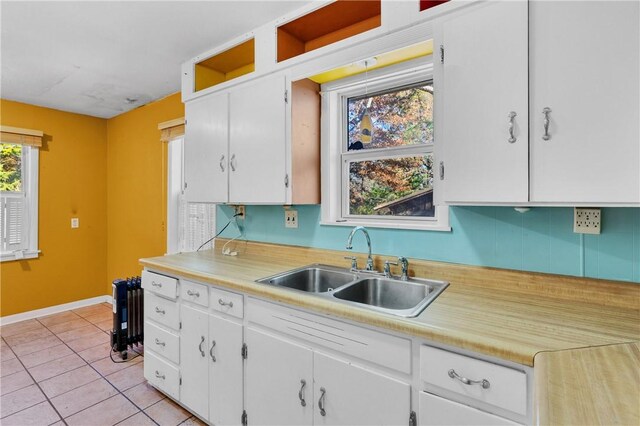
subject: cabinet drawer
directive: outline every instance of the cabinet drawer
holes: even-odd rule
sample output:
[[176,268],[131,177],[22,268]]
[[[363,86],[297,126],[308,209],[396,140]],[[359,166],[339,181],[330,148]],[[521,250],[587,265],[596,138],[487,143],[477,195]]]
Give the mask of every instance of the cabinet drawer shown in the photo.
[[145,289],[162,296],[175,300],[177,296],[177,279],[144,270],[142,274],[142,287]]
[[144,301],[145,318],[150,319],[159,323],[167,326],[177,331],[179,327],[179,314],[178,305],[176,302],[162,298],[146,290]]
[[208,285],[199,284],[186,280],[182,280],[180,288],[180,296],[183,300],[191,302],[199,305],[204,307],[208,307],[209,303],[208,296]]
[[511,421],[476,409],[459,403],[455,402],[424,392],[420,392],[419,399],[419,422],[420,426],[463,426],[467,425],[488,426],[516,426],[518,424]]
[[[420,356],[420,373],[421,379],[430,384],[523,415],[527,415],[527,377],[525,372],[428,346],[422,346]],[[472,380],[488,380],[486,389],[481,383],[465,384],[459,378],[466,378]]]
[[152,385],[161,390],[178,401],[179,398],[180,381],[179,370],[150,351],[146,350],[144,356],[144,376]]
[[180,337],[176,334],[167,331],[148,321],[145,321],[145,347],[163,356],[174,363],[179,364],[179,341]]
[[215,310],[239,318],[243,318],[244,314],[243,299],[242,295],[215,288],[210,288],[210,305]]

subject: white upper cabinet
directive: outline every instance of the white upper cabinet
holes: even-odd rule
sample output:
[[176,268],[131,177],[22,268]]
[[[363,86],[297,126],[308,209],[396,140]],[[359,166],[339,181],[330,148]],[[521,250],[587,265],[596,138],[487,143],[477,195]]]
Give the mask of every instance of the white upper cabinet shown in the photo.
[[[531,1],[530,6],[530,112],[531,202],[612,203],[640,203],[640,144],[639,99],[640,4],[636,1]],[[545,121],[545,108],[549,108],[547,125]]]
[[443,23],[441,43],[436,43],[436,50],[442,46],[443,52],[436,53],[441,59],[443,82],[436,87],[436,102],[442,102],[443,117],[438,124],[443,127],[440,132],[445,158],[444,164],[446,184],[445,202],[526,202],[528,197],[527,76],[528,71],[527,50],[527,3],[520,1],[510,2],[495,2],[470,13],[465,13]]
[[285,203],[288,183],[287,174],[286,124],[285,77],[279,74],[278,76],[265,78],[232,91],[230,97],[229,202],[234,203]]
[[221,93],[198,99],[186,104],[185,109],[186,119],[184,152],[185,164],[185,198],[191,202],[228,202],[228,176],[227,172],[228,164],[228,93]]

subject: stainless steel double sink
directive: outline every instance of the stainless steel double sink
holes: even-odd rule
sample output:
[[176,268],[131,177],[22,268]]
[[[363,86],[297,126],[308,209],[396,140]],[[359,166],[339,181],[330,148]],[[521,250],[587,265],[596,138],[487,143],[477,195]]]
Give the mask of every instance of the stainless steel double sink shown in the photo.
[[257,282],[315,295],[319,297],[330,298],[342,303],[352,304],[377,311],[403,317],[414,317],[418,315],[448,286],[447,282],[423,279],[412,278],[406,281],[389,277],[385,277],[373,271],[359,271],[355,272],[345,269],[326,265],[314,264],[257,280]]

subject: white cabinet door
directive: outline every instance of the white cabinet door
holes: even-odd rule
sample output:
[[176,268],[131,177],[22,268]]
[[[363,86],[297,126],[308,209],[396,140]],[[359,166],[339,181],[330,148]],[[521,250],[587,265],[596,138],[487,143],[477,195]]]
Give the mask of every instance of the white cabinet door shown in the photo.
[[185,106],[185,115],[187,122],[185,130],[184,156],[185,160],[184,169],[186,186],[185,195],[187,201],[198,202],[228,202],[228,94],[211,95],[189,102]]
[[[639,96],[640,6],[637,1],[536,1],[530,2],[530,111],[531,201],[540,202],[607,203],[640,203],[640,100]],[[549,108],[548,141],[543,138],[545,133],[544,108]]]
[[[444,62],[440,82],[436,82],[436,102],[442,102],[442,117],[436,124],[442,126],[437,144],[443,144],[445,192],[444,200],[448,202],[526,202],[528,197],[528,63],[527,2],[523,1],[493,2],[443,22],[441,40],[436,40],[436,46],[442,45],[444,49]],[[510,142],[509,115],[512,111],[517,114],[513,119],[513,138]]]
[[181,402],[199,416],[206,419],[209,413],[208,394],[208,366],[207,348],[208,334],[208,316],[206,312],[181,304],[181,318],[182,324],[180,344],[180,364],[182,380],[180,398]]
[[467,425],[488,426],[513,426],[518,425],[511,421],[476,409],[462,404],[444,399],[425,392],[420,392],[419,397],[419,412],[418,417],[420,426],[463,426]]
[[262,425],[311,425],[313,420],[313,411],[316,406],[314,401],[313,390],[313,355],[310,349],[260,331],[251,327],[247,327],[245,333],[245,340],[248,346],[248,357],[246,361],[245,401],[249,424]]
[[[314,355],[314,398],[313,404],[314,414],[314,425],[403,425],[409,423],[410,409],[410,385],[367,369],[355,366],[345,361],[317,352]],[[324,408],[324,415],[321,411],[320,405]]]
[[287,160],[286,155],[286,124],[285,83],[284,75],[262,79],[258,82],[232,91],[230,95],[230,148],[229,203],[284,203],[286,199],[286,190],[285,181]]
[[243,342],[242,324],[236,323],[212,314],[209,318],[209,330],[208,359],[210,367],[209,386],[209,421],[217,426],[226,425],[236,425],[240,423],[243,409],[243,360],[241,354],[241,350]]

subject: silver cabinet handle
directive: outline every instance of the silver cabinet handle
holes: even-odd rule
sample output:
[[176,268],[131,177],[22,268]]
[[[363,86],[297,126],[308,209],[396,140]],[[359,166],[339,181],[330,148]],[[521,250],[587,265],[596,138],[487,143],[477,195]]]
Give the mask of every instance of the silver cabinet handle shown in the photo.
[[220,159],[219,164],[221,171],[224,172],[225,170],[224,159],[225,161],[225,155],[223,154]]
[[151,282],[152,286],[157,287],[162,287],[162,283],[158,283],[154,281]]
[[216,345],[216,342],[214,341],[212,341],[212,345],[209,352],[213,362],[215,362],[217,361],[215,355],[213,354],[213,350]]
[[195,291],[187,290],[187,295],[192,296],[198,297],[200,296],[199,292]]
[[201,356],[203,357],[207,356],[205,354],[205,352],[202,346],[205,340],[205,337],[203,336],[201,336],[201,341],[198,347],[199,351],[201,352]]
[[298,395],[300,402],[301,406],[305,407],[306,406],[306,402],[303,393],[306,386],[306,382],[303,378],[300,382],[301,383],[301,387],[299,391]]
[[235,160],[235,154],[232,154],[231,158],[230,159],[230,166],[232,170],[232,171],[236,171]]
[[165,310],[163,310],[156,306],[155,308],[155,312],[159,314],[163,315],[165,314]]
[[545,107],[542,112],[544,116],[543,124],[544,128],[544,134],[541,138],[546,141],[550,139],[551,135],[549,133],[549,128],[550,122],[549,115],[552,111],[549,107]]
[[327,415],[326,414],[325,407],[324,409],[325,401],[324,403],[326,391],[327,390],[323,387],[320,388],[321,395],[318,401],[318,406],[320,410],[320,414],[323,416]]
[[517,115],[516,111],[512,111],[508,114],[509,122],[509,134],[510,136],[508,140],[509,143],[515,143],[517,139],[515,138],[514,133],[514,120]]
[[166,342],[163,342],[161,341],[157,338],[155,338],[155,344],[159,346],[165,347],[166,346]]
[[155,377],[160,379],[165,380],[165,375],[160,373],[157,369],[155,372]]
[[461,382],[466,385],[469,385],[480,384],[483,389],[489,389],[490,387],[490,383],[489,381],[485,379],[479,380],[471,380],[465,377],[463,377],[457,374],[454,369],[450,369],[448,372],[449,377],[455,379],[459,380]]
[[231,301],[229,302],[225,302],[221,297],[218,301],[219,304],[223,306],[229,306],[231,309],[233,306],[233,302]]

